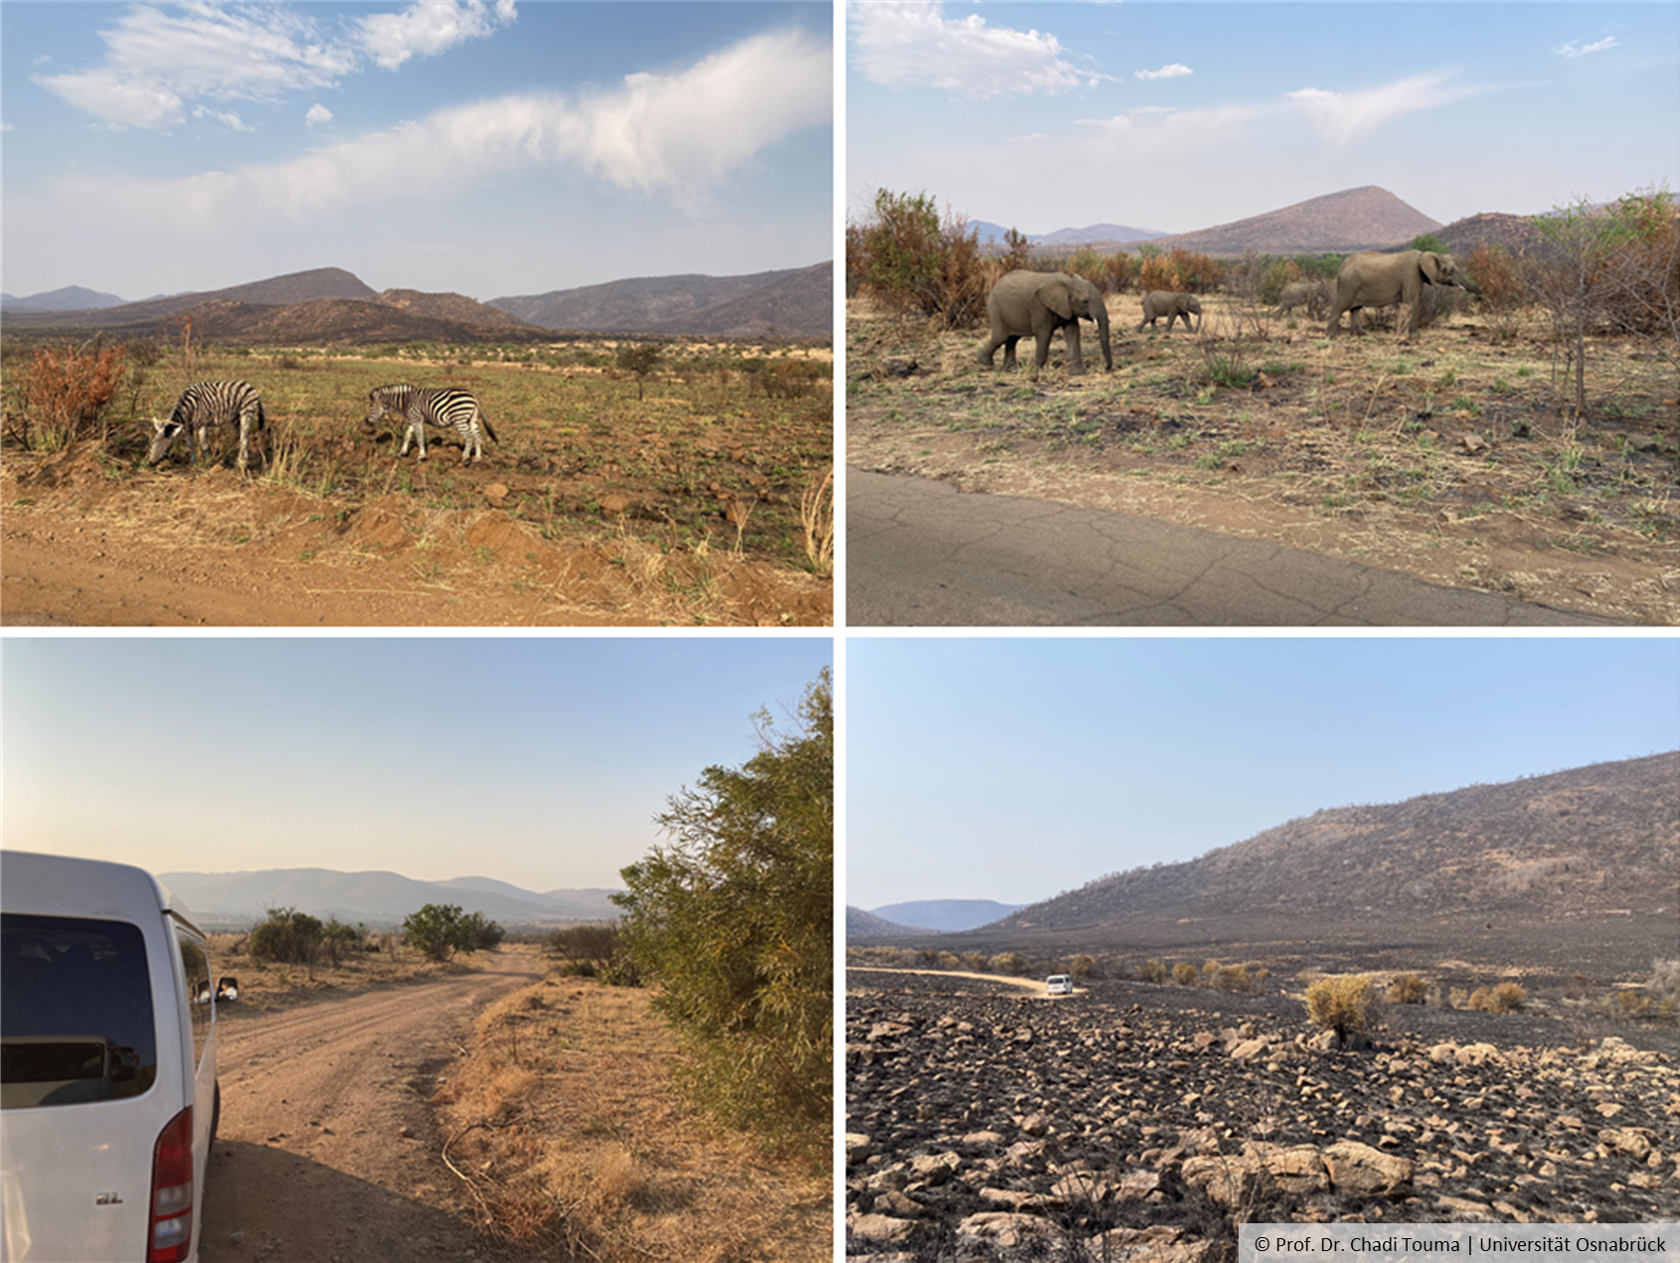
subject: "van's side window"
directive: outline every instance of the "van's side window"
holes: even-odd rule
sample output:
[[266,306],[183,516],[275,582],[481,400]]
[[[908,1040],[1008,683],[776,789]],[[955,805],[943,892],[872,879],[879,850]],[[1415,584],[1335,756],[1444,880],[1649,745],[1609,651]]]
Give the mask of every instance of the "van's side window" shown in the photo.
[[189,1003],[194,1051],[194,1065],[198,1065],[201,1060],[211,1027],[212,1015],[212,989],[208,961],[203,945],[194,939],[182,935],[179,940]]
[[77,1104],[138,1096],[149,1090],[157,1077],[157,1044],[145,942],[140,927],[129,922],[7,913],[0,917],[0,1106],[6,1109]]

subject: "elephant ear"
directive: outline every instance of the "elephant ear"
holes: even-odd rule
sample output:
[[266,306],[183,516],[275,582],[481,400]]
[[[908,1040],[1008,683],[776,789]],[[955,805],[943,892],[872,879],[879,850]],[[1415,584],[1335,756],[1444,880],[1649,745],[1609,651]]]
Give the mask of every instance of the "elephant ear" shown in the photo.
[[1444,268],[1440,256],[1433,252],[1421,252],[1419,259],[1419,268],[1426,282],[1433,284],[1441,284]]
[[1056,281],[1044,284],[1040,290],[1040,297],[1045,306],[1063,320],[1072,320],[1074,316],[1072,297],[1068,287],[1064,282]]

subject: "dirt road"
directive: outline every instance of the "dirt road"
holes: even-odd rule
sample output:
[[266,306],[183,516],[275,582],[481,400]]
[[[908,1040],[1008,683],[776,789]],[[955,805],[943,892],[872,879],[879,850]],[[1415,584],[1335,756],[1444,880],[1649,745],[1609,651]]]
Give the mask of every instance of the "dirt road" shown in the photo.
[[443,1143],[426,1104],[473,1015],[487,1003],[541,976],[541,965],[533,955],[504,950],[485,959],[483,972],[311,1004],[272,1014],[228,1012],[218,1031],[222,1109],[219,1137],[210,1159],[200,1257],[203,1263],[291,1263],[358,1259],[452,1260],[497,1258],[503,1252],[472,1229],[465,1188],[438,1157]]

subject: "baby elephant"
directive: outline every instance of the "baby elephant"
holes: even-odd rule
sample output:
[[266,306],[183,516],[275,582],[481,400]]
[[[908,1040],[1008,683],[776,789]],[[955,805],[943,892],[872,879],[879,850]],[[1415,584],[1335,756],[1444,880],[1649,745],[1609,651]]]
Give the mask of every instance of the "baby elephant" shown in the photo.
[[[1199,332],[1201,320],[1201,307],[1197,298],[1187,293],[1177,293],[1162,291],[1151,291],[1143,300],[1143,319],[1137,327],[1139,333],[1147,325],[1154,328],[1156,319],[1165,316],[1168,320],[1167,332],[1170,333],[1177,319],[1182,318],[1187,331]],[[1190,319],[1192,312],[1198,318],[1193,331]]]

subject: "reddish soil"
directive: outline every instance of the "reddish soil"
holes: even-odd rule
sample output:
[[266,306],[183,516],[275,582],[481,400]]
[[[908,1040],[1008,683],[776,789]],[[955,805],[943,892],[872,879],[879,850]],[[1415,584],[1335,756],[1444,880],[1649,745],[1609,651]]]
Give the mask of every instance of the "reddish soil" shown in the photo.
[[246,482],[231,468],[134,472],[111,465],[89,446],[44,458],[8,453],[0,481],[0,622],[10,626],[418,626],[828,625],[832,620],[833,581],[722,551],[667,551],[629,535],[551,541],[496,506],[495,480],[488,475],[481,509],[434,509],[395,493],[346,509],[328,497]]

